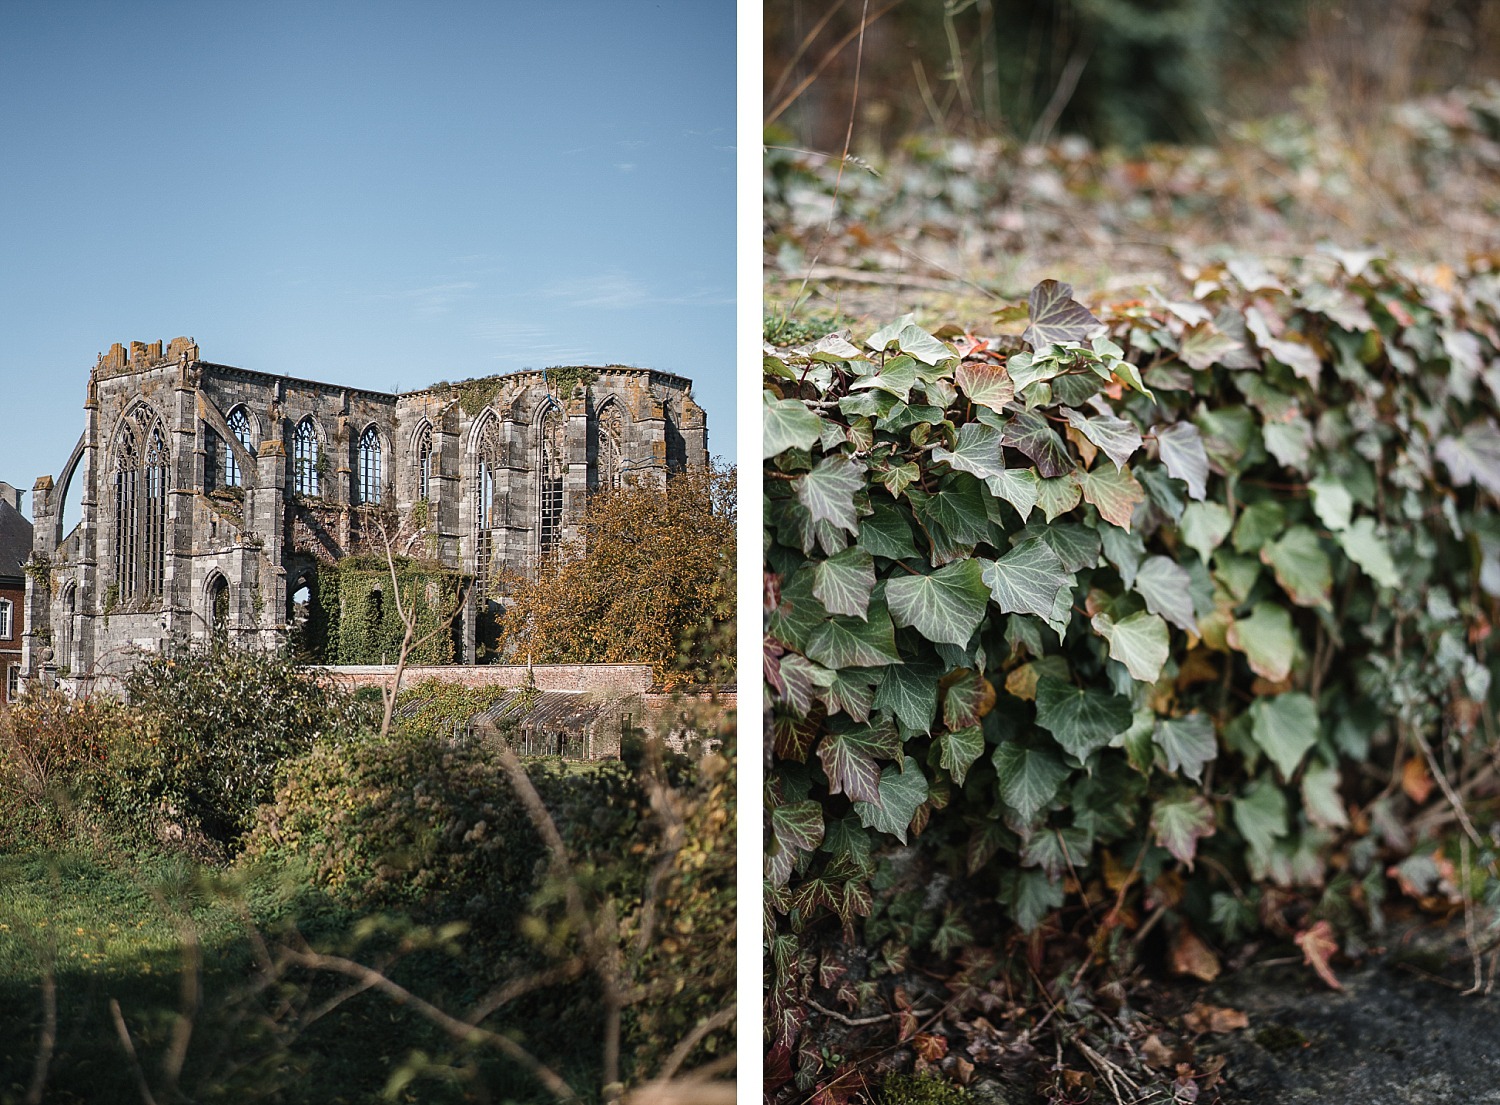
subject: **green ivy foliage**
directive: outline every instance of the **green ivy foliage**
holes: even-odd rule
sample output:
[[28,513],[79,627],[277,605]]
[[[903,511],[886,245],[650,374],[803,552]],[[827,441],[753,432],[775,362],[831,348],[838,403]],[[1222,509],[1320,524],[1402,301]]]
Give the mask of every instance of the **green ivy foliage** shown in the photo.
[[[312,610],[303,635],[306,649],[327,664],[395,664],[406,628],[393,595],[391,571],[383,556],[360,556],[320,565]],[[395,584],[415,620],[414,645],[407,662],[419,664],[443,664],[455,661],[455,633],[439,631],[458,613],[466,577],[439,564],[397,556],[395,562]]]
[[1044,280],[1015,315],[1028,323],[1023,339],[936,338],[905,317],[856,345],[839,335],[765,360],[765,672],[774,738],[766,876],[774,977],[769,1018],[773,1043],[790,1047],[802,1018],[791,933],[833,915],[850,931],[869,910],[876,849],[925,834],[978,894],[992,896],[1019,929],[1087,922],[1080,889],[1128,904],[1161,880],[1184,880],[1187,892],[1157,897],[1181,920],[1231,939],[1257,922],[1246,882],[1317,903],[1337,864],[1344,895],[1377,923],[1387,864],[1435,849],[1404,828],[1424,796],[1400,785],[1403,766],[1435,749],[1454,786],[1483,801],[1482,768],[1492,754],[1494,661],[1486,646],[1500,590],[1500,424],[1500,279],[1488,269],[1417,271],[1376,255],[1328,250],[1277,276],[1242,260],[1201,270],[1189,300],[1133,300],[1088,311],[1064,284]]

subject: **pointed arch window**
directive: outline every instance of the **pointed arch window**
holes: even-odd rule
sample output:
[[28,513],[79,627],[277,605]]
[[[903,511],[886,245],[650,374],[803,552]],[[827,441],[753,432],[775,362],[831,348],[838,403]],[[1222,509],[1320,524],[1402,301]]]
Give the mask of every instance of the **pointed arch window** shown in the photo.
[[433,437],[431,424],[424,424],[417,434],[415,451],[417,471],[418,499],[425,502],[430,499],[433,455]]
[[540,555],[546,556],[556,551],[561,539],[563,516],[563,472],[565,460],[565,431],[566,421],[561,406],[550,400],[540,420],[537,473],[538,487],[537,522],[537,548]]
[[505,522],[505,503],[500,500],[498,472],[504,461],[504,451],[498,420],[490,414],[485,420],[475,440],[474,457],[475,589],[480,600],[488,597],[491,582],[494,547],[493,531]]
[[376,428],[372,425],[365,430],[358,443],[357,471],[358,475],[358,501],[363,504],[377,504],[381,501],[382,485],[382,455],[380,439]]
[[120,427],[115,449],[115,580],[120,600],[159,600],[163,589],[165,563],[166,497],[170,453],[162,421],[146,406],[137,407]]
[[[251,424],[246,408],[238,405],[229,414],[226,420],[228,428],[235,440],[248,452],[253,453]],[[239,461],[232,447],[226,444],[224,451],[223,476],[223,487],[241,487],[243,478]]]
[[603,491],[620,487],[622,475],[622,443],[624,439],[623,416],[618,402],[610,401],[599,413],[596,424],[596,461],[597,487]]
[[319,442],[313,421],[310,417],[302,420],[296,427],[293,445],[293,489],[297,494],[313,497],[320,495],[319,456]]

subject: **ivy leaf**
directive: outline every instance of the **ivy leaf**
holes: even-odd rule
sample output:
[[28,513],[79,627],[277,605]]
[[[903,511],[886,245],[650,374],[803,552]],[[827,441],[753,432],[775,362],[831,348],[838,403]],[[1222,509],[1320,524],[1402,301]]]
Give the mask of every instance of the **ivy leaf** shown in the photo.
[[1195,711],[1183,717],[1174,719],[1163,718],[1156,721],[1152,738],[1164,753],[1169,771],[1180,771],[1195,782],[1201,782],[1204,765],[1216,758],[1218,752],[1214,723],[1207,714]]
[[1025,933],[1033,932],[1052,910],[1060,908],[1065,900],[1063,886],[1049,879],[1043,871],[1031,869],[1010,869],[1003,873],[1001,883],[1001,900],[1008,908],[1018,927]]
[[1008,469],[985,480],[992,494],[1010,504],[1020,516],[1023,523],[1027,521],[1032,510],[1038,504],[1040,479],[1034,469]]
[[913,663],[896,663],[883,670],[875,689],[874,708],[878,710],[890,710],[907,730],[917,733],[929,732],[938,707],[938,683],[942,670],[935,664]]
[[894,560],[902,560],[918,556],[910,525],[900,509],[889,503],[878,501],[873,504],[873,513],[861,520],[857,543],[872,555]]
[[803,801],[773,808],[770,815],[772,837],[767,859],[768,877],[774,888],[786,885],[800,854],[814,851],[822,841],[824,834],[823,811],[817,801]]
[[1285,511],[1281,504],[1274,500],[1266,500],[1247,505],[1241,512],[1233,530],[1233,545],[1236,553],[1246,553],[1258,551],[1281,533],[1285,525]]
[[997,561],[978,560],[982,567],[982,577],[994,601],[1004,614],[1029,613],[1046,619],[1050,617],[1059,592],[1071,586],[1071,578],[1054,550],[1038,538],[1022,542]]
[[1064,570],[1070,573],[1096,565],[1103,544],[1097,531],[1087,526],[1076,524],[1048,525],[1030,524],[1011,538],[1013,545],[1032,539],[1040,539],[1057,554],[1063,565]]
[[828,457],[818,462],[810,472],[794,481],[797,499],[809,513],[815,523],[824,522],[856,535],[859,529],[855,500],[855,495],[865,489],[864,466],[842,457]]
[[1163,617],[1172,624],[1190,634],[1197,634],[1198,630],[1191,592],[1191,578],[1188,571],[1166,556],[1151,556],[1136,571],[1133,589],[1145,600],[1148,610]]
[[1256,604],[1249,617],[1235,621],[1228,629],[1226,639],[1230,647],[1244,653],[1253,671],[1273,683],[1280,683],[1289,677],[1297,643],[1289,611],[1277,603],[1262,602]]
[[958,387],[972,402],[999,412],[1014,398],[1015,388],[1006,370],[1002,367],[979,363],[966,363],[960,365],[955,375],[955,381]]
[[1189,497],[1201,501],[1206,497],[1206,483],[1209,472],[1209,462],[1198,427],[1190,422],[1180,422],[1154,430],[1160,456],[1169,476],[1182,480],[1188,485]]
[[1089,865],[1093,844],[1093,834],[1081,827],[1047,828],[1031,836],[1022,849],[1020,862],[1027,867],[1040,867],[1049,879],[1057,880],[1071,869],[1080,871]]
[[1344,828],[1349,825],[1349,817],[1342,799],[1339,794],[1340,774],[1337,767],[1317,762],[1310,763],[1301,780],[1301,792],[1304,809],[1310,822],[1318,827],[1330,829]]
[[1314,530],[1304,526],[1293,526],[1277,541],[1261,548],[1261,560],[1272,568],[1279,583],[1297,605],[1309,607],[1328,607],[1332,581],[1331,565]]
[[1109,656],[1124,664],[1134,679],[1150,684],[1155,684],[1170,654],[1169,633],[1166,623],[1157,615],[1141,611],[1116,622],[1103,612],[1093,617],[1091,624],[1095,630],[1109,642]]
[[1115,567],[1127,589],[1132,587],[1146,552],[1144,543],[1139,534],[1128,533],[1114,526],[1105,526],[1096,531],[1100,537],[1104,559]]
[[901,659],[896,647],[892,621],[885,602],[874,598],[868,607],[866,618],[835,616],[821,623],[809,635],[805,650],[808,657],[830,668],[878,667]]
[[1030,748],[1016,741],[1006,741],[997,746],[992,758],[997,774],[1002,800],[1017,813],[1022,821],[1029,822],[1056,797],[1060,785],[1070,772],[1068,768],[1051,749]]
[[1077,687],[1048,675],[1038,678],[1036,696],[1037,724],[1051,733],[1062,747],[1080,761],[1086,760],[1090,753],[1107,744],[1113,737],[1129,728],[1132,718],[1129,700],[1125,697]]
[[830,794],[844,793],[852,800],[879,804],[880,769],[874,759],[890,760],[897,757],[900,751],[899,742],[893,729],[866,726],[858,729],[826,735],[818,748],[818,755],[828,779]]
[[1076,507],[1081,500],[1082,493],[1074,474],[1070,473],[1057,478],[1039,480],[1036,485],[1037,503],[1041,507],[1048,522]]
[[1248,786],[1242,796],[1233,800],[1232,814],[1236,827],[1249,846],[1254,864],[1262,871],[1268,866],[1277,839],[1288,834],[1288,808],[1285,796],[1272,779],[1265,776]]
[[1032,289],[1028,297],[1030,321],[1021,338],[1035,350],[1043,350],[1054,344],[1085,341],[1094,332],[1103,328],[1103,324],[1084,307],[1073,299],[1073,286],[1049,278],[1040,282]]
[[911,626],[929,640],[965,646],[984,616],[991,591],[983,579],[980,560],[968,559],[945,566],[928,575],[893,577],[886,584],[886,595],[892,617],[898,625]]
[[1072,409],[1064,409],[1063,413],[1068,422],[1104,453],[1115,465],[1117,469],[1123,469],[1125,463],[1143,444],[1142,436],[1135,425],[1127,421],[1107,415],[1087,417]]
[[1180,791],[1171,796],[1160,799],[1153,806],[1150,823],[1156,842],[1191,870],[1199,840],[1214,834],[1216,828],[1213,808],[1202,794]]
[[898,356],[888,360],[874,374],[862,377],[850,385],[850,392],[867,389],[877,389],[895,397],[904,403],[909,401],[911,390],[917,382],[917,377],[915,361],[910,356]]
[[1028,406],[1043,405],[1050,400],[1050,388],[1041,394],[1039,403],[1037,393],[1040,389],[1030,390],[1033,384],[1049,382],[1068,370],[1068,366],[1056,357],[1022,352],[1011,356],[1006,364],[1006,370],[1018,394],[1022,396]]
[[1465,428],[1461,434],[1441,438],[1434,449],[1435,456],[1448,468],[1454,485],[1461,487],[1474,482],[1491,494],[1500,496],[1500,431],[1493,419],[1487,418],[1482,422],[1476,422]]
[[1323,474],[1310,482],[1308,486],[1311,493],[1314,510],[1319,519],[1329,530],[1337,532],[1349,528],[1354,504],[1352,496],[1342,482],[1330,475]]
[[1052,478],[1066,474],[1074,468],[1074,461],[1060,437],[1052,430],[1043,417],[1031,412],[1017,412],[1006,425],[1001,440],[1003,445],[1015,448],[1033,461],[1042,477]]
[[874,562],[871,552],[855,545],[827,559],[815,563],[812,570],[812,592],[830,614],[845,615],[865,619],[875,582]]
[[928,365],[937,365],[941,360],[954,358],[955,354],[952,348],[915,324],[913,314],[907,314],[871,335],[866,344],[871,349],[882,351],[895,347],[904,353]]
[[830,715],[842,711],[855,721],[860,722],[868,721],[873,704],[875,673],[862,667],[836,670],[834,680],[824,689],[824,697]]
[[969,768],[983,752],[985,744],[982,727],[977,724],[960,729],[946,731],[937,738],[940,751],[940,766],[951,773],[956,784],[962,786]]
[[1127,469],[1096,468],[1079,474],[1078,478],[1084,499],[1095,506],[1105,520],[1128,531],[1135,506],[1145,500],[1144,490]]
[[1319,726],[1316,708],[1310,697],[1299,692],[1289,692],[1271,697],[1258,698],[1252,704],[1249,712],[1252,722],[1252,736],[1255,742],[1268,756],[1286,778],[1290,778],[1308,750],[1312,748],[1318,739]]
[[977,724],[990,712],[996,701],[995,687],[981,674],[971,670],[964,670],[943,689],[943,718],[945,726],[951,729],[961,729]]
[[808,659],[795,653],[789,653],[780,658],[779,671],[783,689],[779,698],[793,708],[799,715],[806,717],[810,712],[820,689],[830,686],[835,678],[835,673]]
[[1245,315],[1246,327],[1254,337],[1259,348],[1290,368],[1298,376],[1317,387],[1321,368],[1321,363],[1315,351],[1307,345],[1288,340],[1274,338],[1268,324],[1257,308],[1246,308]]
[[890,763],[882,770],[878,787],[879,804],[859,801],[853,803],[853,809],[859,816],[863,825],[894,836],[904,845],[907,841],[907,831],[917,810],[928,799],[928,782],[913,757],[908,757],[899,769]]
[[1223,358],[1243,349],[1242,343],[1218,330],[1212,323],[1206,321],[1193,326],[1184,332],[1178,351],[1180,358],[1191,368],[1197,371],[1205,371]]
[[1001,432],[990,426],[975,422],[965,424],[958,429],[953,451],[941,447],[935,448],[932,454],[934,460],[948,463],[952,467],[984,479],[988,477],[1001,475],[1006,471],[1001,454]]
[[1284,421],[1268,422],[1263,428],[1263,439],[1266,450],[1283,466],[1298,471],[1305,471],[1313,443],[1312,425],[1304,418],[1297,416]]
[[1338,534],[1337,538],[1346,555],[1381,586],[1395,588],[1401,584],[1401,576],[1397,570],[1385,539],[1376,532],[1377,524],[1373,518],[1366,516],[1357,520],[1343,532]]
[[791,449],[810,450],[820,439],[824,421],[797,399],[778,399],[771,391],[763,391],[763,442],[764,458],[768,459]]

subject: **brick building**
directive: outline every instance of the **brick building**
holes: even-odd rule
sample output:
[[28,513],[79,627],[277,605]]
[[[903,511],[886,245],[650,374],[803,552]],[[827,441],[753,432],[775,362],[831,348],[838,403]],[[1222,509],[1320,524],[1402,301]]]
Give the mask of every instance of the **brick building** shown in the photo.
[[[317,586],[318,564],[385,548],[382,532],[401,534],[400,552],[418,554],[472,579],[462,613],[459,659],[474,661],[477,617],[488,603],[504,600],[496,581],[506,572],[523,573],[578,532],[587,495],[628,482],[662,484],[670,470],[707,463],[705,417],[683,376],[624,366],[527,371],[395,395],[203,361],[192,338],[119,346],[100,356],[88,380],[84,431],[56,479],[43,475],[33,486],[33,565],[27,597],[22,677],[80,683],[122,671],[134,654],[219,636],[239,645],[272,647],[285,643],[294,620],[294,598]],[[75,480],[81,487],[82,519],[64,534],[62,504]]]
[[19,693],[22,670],[26,580],[24,566],[31,553],[33,534],[32,525],[20,512],[20,492],[8,483],[0,482],[0,702],[12,701]]

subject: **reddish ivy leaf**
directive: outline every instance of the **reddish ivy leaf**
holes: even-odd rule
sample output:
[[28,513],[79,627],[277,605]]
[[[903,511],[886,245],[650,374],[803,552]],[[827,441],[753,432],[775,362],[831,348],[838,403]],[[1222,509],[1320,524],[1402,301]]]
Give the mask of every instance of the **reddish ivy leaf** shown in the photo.
[[1344,988],[1332,970],[1330,963],[1331,956],[1339,949],[1331,926],[1327,920],[1320,920],[1296,936],[1293,940],[1303,952],[1305,964],[1312,967],[1319,976],[1330,988],[1341,992]]
[[1048,279],[1040,282],[1031,291],[1028,298],[1030,321],[1021,338],[1036,351],[1043,352],[1054,344],[1085,341],[1092,334],[1102,329],[1103,323],[1073,298],[1074,290],[1070,284]]

